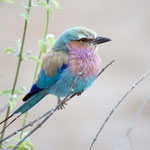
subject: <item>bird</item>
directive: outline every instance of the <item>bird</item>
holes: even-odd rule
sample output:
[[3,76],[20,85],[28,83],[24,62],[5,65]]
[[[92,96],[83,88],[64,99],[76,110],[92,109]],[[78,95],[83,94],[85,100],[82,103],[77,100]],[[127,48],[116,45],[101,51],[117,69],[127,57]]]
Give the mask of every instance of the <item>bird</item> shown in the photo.
[[40,71],[35,82],[32,86],[29,92],[23,99],[25,103],[13,112],[10,116],[0,123],[1,124],[14,115],[19,113],[23,114],[29,110],[47,95],[50,94],[57,96],[59,104],[61,98],[66,96],[70,90],[75,81],[79,75],[86,67],[90,58],[91,60],[83,75],[81,77],[77,82],[73,90],[71,91],[70,96],[76,95],[80,95],[83,91],[90,87],[97,77],[101,69],[101,60],[97,50],[98,45],[112,40],[106,37],[98,36],[95,32],[90,29],[83,27],[74,27],[69,29],[68,29],[61,34],[58,38],[49,52],[43,57],[42,64]]

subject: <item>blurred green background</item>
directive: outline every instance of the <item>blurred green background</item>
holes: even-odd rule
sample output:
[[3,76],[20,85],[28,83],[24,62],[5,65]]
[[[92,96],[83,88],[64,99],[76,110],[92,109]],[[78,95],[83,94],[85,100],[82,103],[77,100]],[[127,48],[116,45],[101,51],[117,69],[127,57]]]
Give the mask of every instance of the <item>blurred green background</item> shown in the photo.
[[[113,59],[117,61],[110,67],[96,80],[92,86],[79,97],[75,97],[69,102],[65,110],[58,111],[40,129],[31,136],[33,142],[36,150],[87,150],[87,149],[100,126],[112,108],[129,87],[150,68],[150,0],[117,0],[113,1],[109,0],[74,0],[76,1],[59,0],[61,11],[60,16],[55,8],[54,10],[54,16],[50,18],[49,30],[48,33],[54,34],[56,38],[65,30],[74,26],[84,26],[97,32],[98,35],[108,37],[113,41],[99,46],[99,53],[103,62],[103,67]],[[21,4],[22,2],[27,3],[27,1],[19,1],[15,0],[15,4],[9,4],[0,2],[0,86],[0,91],[11,88],[13,83],[16,70],[17,60],[13,55],[5,55],[4,50],[8,47],[16,47],[15,40],[22,37],[24,19],[19,15],[25,11]],[[94,147],[93,150],[110,150],[115,149],[135,112],[145,99],[150,95],[149,91],[150,87],[150,77],[148,77],[132,92],[116,111],[105,127]],[[43,38],[45,28],[46,10],[39,6],[31,9],[30,16],[30,21],[28,25],[24,51],[32,50],[34,55],[38,55],[39,52],[38,41]],[[137,150],[145,150],[150,148],[150,104],[144,110],[142,114],[136,123],[136,125],[131,135],[134,148]],[[21,66],[17,87],[23,85],[29,90],[31,86],[35,67],[35,62],[31,61],[24,61]],[[31,110],[29,112],[29,120],[36,118],[57,104],[56,97],[49,95]],[[7,134],[17,129],[22,125],[23,116],[9,128],[6,133]],[[0,108],[7,106],[8,97],[4,96],[0,98]],[[124,149],[130,149],[128,141],[124,145]],[[17,107],[21,105],[23,101],[19,101]]]

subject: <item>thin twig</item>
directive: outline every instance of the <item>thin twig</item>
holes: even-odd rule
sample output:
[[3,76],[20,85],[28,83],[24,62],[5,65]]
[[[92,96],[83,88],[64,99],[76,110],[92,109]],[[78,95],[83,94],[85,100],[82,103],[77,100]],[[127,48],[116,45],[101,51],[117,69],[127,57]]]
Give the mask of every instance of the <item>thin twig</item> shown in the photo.
[[134,150],[133,146],[132,139],[130,135],[128,135],[128,140],[130,145],[130,149],[133,150]]
[[133,84],[128,90],[119,100],[117,103],[112,109],[102,124],[99,129],[97,133],[91,143],[88,149],[89,150],[91,150],[96,141],[98,137],[105,125],[108,121],[114,112],[122,102],[129,94],[136,86],[150,74],[150,70],[146,73]]
[[[130,134],[132,131],[134,127],[135,123],[144,109],[150,101],[150,97],[148,98],[147,98],[137,111],[135,115],[133,117],[131,121],[128,126],[128,127],[120,141],[120,142],[117,147],[116,150],[121,150],[121,148],[122,148],[125,141],[126,141],[126,137],[127,139],[130,135]],[[132,150],[133,148],[132,143],[130,143],[130,146]]]
[[105,72],[105,69],[111,65],[111,64],[115,62],[115,60],[113,60],[103,68],[102,69],[98,75],[96,76],[99,77],[102,73],[104,70]]

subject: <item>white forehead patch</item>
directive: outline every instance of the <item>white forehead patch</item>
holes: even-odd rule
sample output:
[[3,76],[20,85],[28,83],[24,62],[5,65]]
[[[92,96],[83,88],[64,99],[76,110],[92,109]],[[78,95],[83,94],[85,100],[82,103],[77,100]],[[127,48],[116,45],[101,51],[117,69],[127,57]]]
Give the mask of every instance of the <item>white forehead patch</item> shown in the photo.
[[80,31],[78,35],[78,39],[84,38],[91,39],[95,39],[97,36],[98,35],[94,32],[88,29],[84,29],[80,30]]
[[79,33],[75,35],[78,35],[78,39],[84,38],[91,39],[95,39],[97,36],[96,32],[93,32],[92,30],[82,27],[76,27],[74,28],[75,32]]

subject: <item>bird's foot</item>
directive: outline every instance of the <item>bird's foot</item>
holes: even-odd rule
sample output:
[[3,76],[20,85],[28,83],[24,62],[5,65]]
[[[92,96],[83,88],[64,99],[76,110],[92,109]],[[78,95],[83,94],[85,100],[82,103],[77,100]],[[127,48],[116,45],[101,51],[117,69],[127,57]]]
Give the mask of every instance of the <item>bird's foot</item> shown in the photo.
[[79,96],[85,91],[80,91],[82,92],[78,92],[77,95],[78,96]]
[[[65,106],[63,106],[68,104],[65,102],[61,104],[58,109],[58,110],[62,109],[60,110],[65,109]],[[58,105],[61,101],[59,97],[57,103]]]

